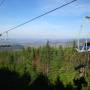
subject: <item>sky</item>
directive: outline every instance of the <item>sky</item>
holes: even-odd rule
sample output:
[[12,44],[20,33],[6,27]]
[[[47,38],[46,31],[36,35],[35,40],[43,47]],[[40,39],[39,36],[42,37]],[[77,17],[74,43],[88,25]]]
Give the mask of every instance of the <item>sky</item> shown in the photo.
[[[62,8],[47,15],[34,21],[20,27],[9,32],[8,34],[8,38],[14,38],[18,39],[25,38],[29,39],[27,38],[51,39],[59,39],[76,38],[81,37],[85,38],[88,36],[89,38],[90,30],[90,21],[86,19],[85,20],[85,16],[90,16],[90,0],[77,0],[77,1]],[[28,20],[33,18],[46,12],[64,4],[73,0],[5,0],[5,1],[1,7],[0,8],[0,33],[9,29]],[[2,37],[2,38],[6,38],[7,37],[5,33]],[[83,28],[81,32],[80,26],[83,25]],[[80,31],[80,35],[79,37],[79,33]],[[2,0],[0,0],[1,3]]]

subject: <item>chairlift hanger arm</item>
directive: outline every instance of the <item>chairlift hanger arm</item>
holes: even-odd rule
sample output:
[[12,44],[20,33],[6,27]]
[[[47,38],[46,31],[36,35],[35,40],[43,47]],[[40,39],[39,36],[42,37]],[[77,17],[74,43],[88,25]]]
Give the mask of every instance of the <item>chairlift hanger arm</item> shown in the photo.
[[84,18],[89,19],[90,19],[90,16],[87,16]]
[[3,34],[0,34],[0,38],[2,35]]

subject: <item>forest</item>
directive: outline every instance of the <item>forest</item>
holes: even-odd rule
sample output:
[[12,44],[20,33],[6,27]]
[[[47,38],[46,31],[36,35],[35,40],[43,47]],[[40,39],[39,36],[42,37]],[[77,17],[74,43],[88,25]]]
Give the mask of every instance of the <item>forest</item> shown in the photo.
[[[39,48],[31,47],[23,48],[22,50],[16,51],[0,51],[0,87],[5,88],[9,88],[9,90],[90,90],[90,54],[89,52],[79,53],[75,50],[75,46],[74,43],[72,47],[62,47],[61,45],[57,47],[58,46],[53,46],[53,47],[49,45],[49,42],[47,42],[46,45],[38,47]],[[80,76],[80,72],[78,68],[79,68],[80,64],[84,69],[84,75]]]

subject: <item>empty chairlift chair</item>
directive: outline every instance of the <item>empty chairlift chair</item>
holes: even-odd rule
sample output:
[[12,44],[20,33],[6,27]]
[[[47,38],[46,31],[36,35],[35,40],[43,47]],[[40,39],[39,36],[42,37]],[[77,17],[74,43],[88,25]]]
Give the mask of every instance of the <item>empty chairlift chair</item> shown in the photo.
[[90,51],[90,42],[86,40],[86,42],[83,42],[80,46],[80,43],[79,43],[77,48],[76,49],[77,52],[86,52]]
[[85,52],[90,51],[90,42],[88,38],[86,38],[86,39],[81,41],[80,38],[80,34],[82,30],[83,26],[81,24],[81,28],[79,34],[78,44],[76,50],[78,52]]

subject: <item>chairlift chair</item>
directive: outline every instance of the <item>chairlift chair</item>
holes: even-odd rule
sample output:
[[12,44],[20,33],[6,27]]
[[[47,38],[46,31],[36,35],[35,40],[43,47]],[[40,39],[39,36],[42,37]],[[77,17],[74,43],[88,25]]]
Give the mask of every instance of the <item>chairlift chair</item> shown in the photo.
[[77,52],[86,52],[90,51],[90,43],[87,38],[85,38],[87,39],[81,42],[84,44],[80,45],[80,34],[82,30],[83,26],[81,24],[81,29],[79,33],[78,46],[76,49]]
[[86,52],[90,51],[90,41],[89,43],[86,39],[86,42],[82,45],[77,44],[79,45],[77,49],[76,47],[76,51],[79,52]]

